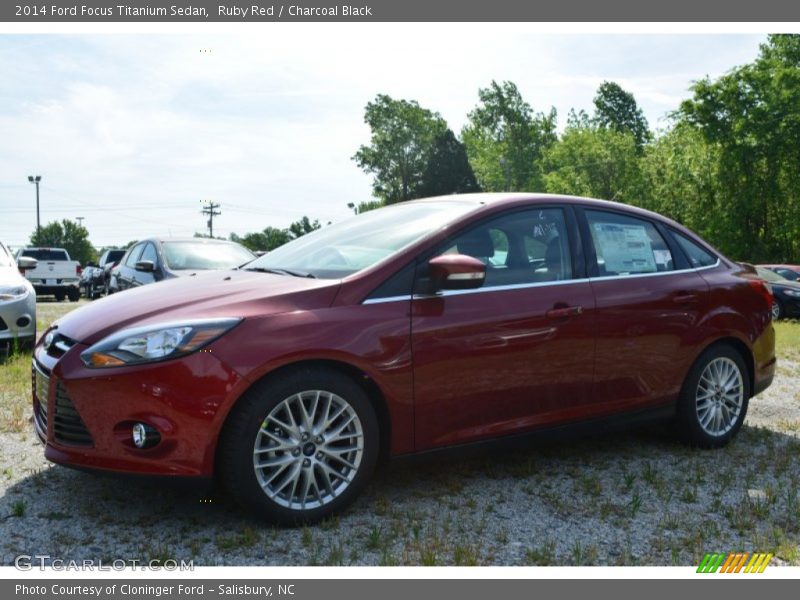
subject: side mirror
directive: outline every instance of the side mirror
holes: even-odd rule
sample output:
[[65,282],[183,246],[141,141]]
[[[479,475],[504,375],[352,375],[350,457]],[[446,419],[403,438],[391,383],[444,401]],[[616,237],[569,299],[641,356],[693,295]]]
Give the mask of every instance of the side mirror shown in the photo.
[[466,255],[456,254],[439,255],[429,261],[430,276],[432,285],[434,290],[460,290],[475,289],[481,287],[485,281],[486,267],[480,260]]
[[146,272],[155,272],[155,266],[153,261],[147,260],[138,261],[135,266],[135,271]]
[[17,260],[17,266],[20,271],[31,270],[36,268],[38,264],[38,260],[32,257],[20,256]]

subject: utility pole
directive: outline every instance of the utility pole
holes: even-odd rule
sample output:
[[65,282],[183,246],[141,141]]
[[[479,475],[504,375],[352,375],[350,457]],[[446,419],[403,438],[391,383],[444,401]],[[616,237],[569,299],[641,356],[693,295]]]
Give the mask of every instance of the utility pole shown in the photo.
[[81,225],[82,227],[82,223],[85,218],[85,217],[80,216],[75,218],[78,222],[80,227]]
[[40,174],[35,176],[28,176],[28,181],[35,184],[36,188],[36,204],[37,226],[37,239],[40,235],[40,221],[39,198],[39,186],[41,179]]
[[216,210],[222,206],[220,204],[209,201],[200,201],[208,203],[204,206],[201,212],[205,215],[208,215],[208,219],[207,224],[209,231],[209,237],[213,238],[213,220],[214,216],[221,215],[221,212]]

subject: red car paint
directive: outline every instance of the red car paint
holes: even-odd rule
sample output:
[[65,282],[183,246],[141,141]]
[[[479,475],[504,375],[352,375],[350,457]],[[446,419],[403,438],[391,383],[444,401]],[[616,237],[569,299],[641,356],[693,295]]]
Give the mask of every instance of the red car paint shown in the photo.
[[[35,420],[48,460],[72,466],[147,474],[209,476],[214,473],[217,438],[233,405],[256,382],[296,363],[326,361],[368,385],[392,456],[647,408],[674,405],[690,364],[711,344],[724,338],[741,347],[751,361],[753,386],[757,392],[770,384],[775,370],[774,335],[767,301],[753,289],[740,266],[720,255],[716,266],[651,277],[604,278],[592,275],[585,253],[578,254],[576,279],[554,285],[457,295],[405,297],[363,303],[387,279],[461,229],[493,215],[526,207],[549,206],[618,211],[667,226],[700,243],[697,237],[679,225],[648,211],[590,199],[522,194],[460,196],[474,200],[475,210],[371,267],[339,280],[313,279],[243,271],[213,272],[142,287],[94,302],[61,318],[55,331],[73,344],[64,354],[45,349],[40,339],[33,360],[39,370],[49,374],[46,430]],[[200,352],[151,364],[103,369],[86,368],[79,354],[112,332],[128,326],[207,317],[243,317],[242,322]],[[75,446],[55,440],[53,410],[60,384],[93,437],[92,446]],[[160,430],[162,441],[152,449],[137,449],[129,441],[130,423],[145,420]],[[588,244],[585,235],[573,240],[576,253]]]

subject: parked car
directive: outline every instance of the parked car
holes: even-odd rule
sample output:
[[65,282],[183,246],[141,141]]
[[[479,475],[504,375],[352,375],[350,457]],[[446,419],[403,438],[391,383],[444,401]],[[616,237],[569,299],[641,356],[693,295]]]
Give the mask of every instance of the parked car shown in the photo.
[[782,277],[791,281],[796,281],[800,279],[800,266],[796,265],[790,265],[783,264],[779,265],[757,265],[760,267],[767,269],[776,273]]
[[56,300],[60,302],[68,297],[70,301],[77,301],[80,297],[80,290],[79,286],[82,268],[79,262],[71,259],[67,250],[60,248],[28,247],[20,249],[17,253],[17,260],[21,257],[29,257],[37,260],[37,266],[33,269],[26,270],[25,276],[32,283],[38,297],[49,295],[55,296]]
[[97,263],[88,263],[83,270],[80,282],[80,286],[87,298],[92,299],[108,292],[111,269],[116,266],[125,254],[127,250],[121,249],[113,249],[104,251]]
[[474,194],[405,202],[362,214],[294,240],[240,269],[203,273],[133,290],[75,310],[49,329],[35,351],[34,416],[48,460],[80,468],[172,476],[219,477],[244,506],[275,523],[313,522],[349,505],[365,485],[379,459],[544,429],[672,418],[688,443],[710,449],[725,445],[740,429],[751,398],[771,384],[775,370],[772,297],[765,283],[678,224],[651,212],[610,202],[560,196],[519,194]]
[[0,350],[6,355],[16,342],[21,346],[32,346],[35,339],[36,329],[36,295],[31,283],[21,275],[21,271],[32,269],[36,267],[36,260],[28,257],[22,257],[17,264],[6,247],[0,241]]
[[238,243],[221,240],[201,238],[151,238],[139,242],[131,247],[120,261],[119,265],[111,271],[110,291],[115,292],[181,276],[192,275],[199,271],[227,269],[242,265],[255,259],[255,255]]
[[774,320],[800,316],[800,283],[786,279],[780,275],[773,271],[759,266],[755,268],[758,276],[768,283],[771,289],[774,299],[772,306],[772,315]]

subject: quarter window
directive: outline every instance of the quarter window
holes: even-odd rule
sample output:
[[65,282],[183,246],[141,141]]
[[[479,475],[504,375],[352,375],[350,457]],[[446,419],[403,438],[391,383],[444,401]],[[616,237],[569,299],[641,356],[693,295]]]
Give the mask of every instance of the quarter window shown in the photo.
[[654,225],[648,221],[615,213],[599,211],[585,211],[595,251],[599,276],[622,276],[671,271],[675,269],[673,258],[668,246]]
[[717,259],[716,257],[682,234],[672,231],[673,235],[684,252],[687,256],[692,267],[695,268],[710,266],[716,263]]
[[571,253],[563,209],[547,208],[509,213],[468,230],[450,241],[439,254],[456,253],[468,255],[483,261],[487,268],[485,287],[568,280],[574,278]]

